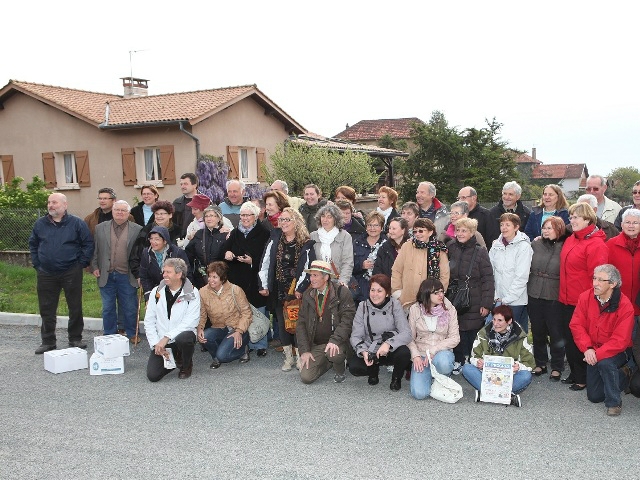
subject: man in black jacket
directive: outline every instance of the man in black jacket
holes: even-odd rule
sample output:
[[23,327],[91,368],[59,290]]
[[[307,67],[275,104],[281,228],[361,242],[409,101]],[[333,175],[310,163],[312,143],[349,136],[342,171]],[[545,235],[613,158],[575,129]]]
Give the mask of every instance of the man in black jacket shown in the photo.
[[477,192],[473,187],[467,186],[460,189],[457,199],[459,201],[465,201],[469,206],[469,210],[468,217],[478,220],[477,230],[485,240],[488,251],[490,248],[490,244],[487,239],[490,237],[491,227],[491,215],[488,209],[478,204]]
[[504,184],[502,191],[502,198],[494,207],[490,209],[491,219],[491,223],[488,236],[484,238],[488,249],[490,249],[493,241],[499,237],[500,233],[500,218],[503,213],[514,213],[519,216],[521,223],[521,231],[523,231],[527,223],[531,211],[528,207],[524,206],[520,200],[522,192],[521,186],[516,181],[511,181]]
[[180,178],[180,187],[183,195],[175,199],[173,203],[174,207],[174,211],[172,220],[174,224],[176,224],[180,230],[180,238],[184,238],[186,235],[187,228],[194,218],[191,208],[188,204],[197,192],[198,182],[197,176],[193,173],[183,173]]

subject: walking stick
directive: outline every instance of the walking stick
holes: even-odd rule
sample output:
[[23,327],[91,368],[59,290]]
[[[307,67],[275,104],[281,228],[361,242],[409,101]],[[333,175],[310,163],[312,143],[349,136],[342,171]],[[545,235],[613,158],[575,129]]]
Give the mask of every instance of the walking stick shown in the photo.
[[137,308],[136,329],[135,335],[134,350],[136,345],[141,342],[139,336],[140,314],[141,303],[142,289],[140,286],[137,290],[138,290],[137,301]]

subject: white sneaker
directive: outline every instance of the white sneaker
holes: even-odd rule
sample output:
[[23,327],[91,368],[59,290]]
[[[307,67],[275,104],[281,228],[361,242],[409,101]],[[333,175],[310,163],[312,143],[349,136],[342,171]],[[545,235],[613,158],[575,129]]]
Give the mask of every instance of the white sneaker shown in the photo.
[[475,395],[474,402],[479,403],[480,401],[480,392],[479,390],[475,390]]
[[511,400],[510,405],[516,406],[517,407],[521,407],[521,400],[520,395],[515,394],[511,394]]
[[451,374],[458,375],[461,373],[462,365],[460,362],[454,362],[454,367],[452,372],[453,373]]

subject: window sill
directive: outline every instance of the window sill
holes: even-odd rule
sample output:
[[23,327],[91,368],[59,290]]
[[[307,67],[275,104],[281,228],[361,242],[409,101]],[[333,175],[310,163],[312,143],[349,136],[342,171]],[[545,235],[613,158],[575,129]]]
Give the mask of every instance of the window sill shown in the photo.
[[64,185],[56,187],[53,189],[54,191],[61,190],[79,190],[81,189],[79,185],[75,184],[73,185]]
[[163,188],[164,186],[164,184],[160,181],[156,182],[152,181],[147,182],[149,183],[141,184],[137,184],[132,187],[136,189],[141,189],[146,186],[152,185],[158,188]]

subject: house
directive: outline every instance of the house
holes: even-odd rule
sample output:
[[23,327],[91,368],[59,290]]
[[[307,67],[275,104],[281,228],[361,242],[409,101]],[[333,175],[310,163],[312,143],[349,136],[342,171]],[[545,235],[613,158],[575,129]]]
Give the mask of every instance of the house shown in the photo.
[[131,202],[144,184],[155,184],[160,190],[161,198],[171,200],[180,195],[179,178],[182,173],[195,171],[197,158],[201,153],[222,157],[230,164],[229,178],[239,178],[248,183],[262,181],[261,165],[267,161],[268,154],[291,135],[303,134],[307,131],[254,85],[249,85],[198,91],[148,96],[148,80],[125,76],[123,80],[124,96],[12,80],[0,90],[0,157],[2,161],[2,181],[10,181],[15,175],[30,180],[35,174],[44,179],[48,188],[66,193],[72,213],[84,216],[97,207],[96,192],[100,187],[113,187],[120,198]]
[[531,178],[532,182],[542,185],[553,183],[559,185],[567,198],[572,199],[577,198],[584,190],[586,186],[586,180],[589,175],[586,164],[541,164],[534,166]]
[[410,152],[415,146],[411,140],[411,132],[414,124],[425,124],[420,118],[413,117],[409,118],[389,119],[367,120],[362,120],[351,126],[347,125],[345,130],[334,136],[337,139],[369,145],[377,145],[380,139],[385,135],[389,135],[395,140],[403,140],[407,142],[407,152]]

